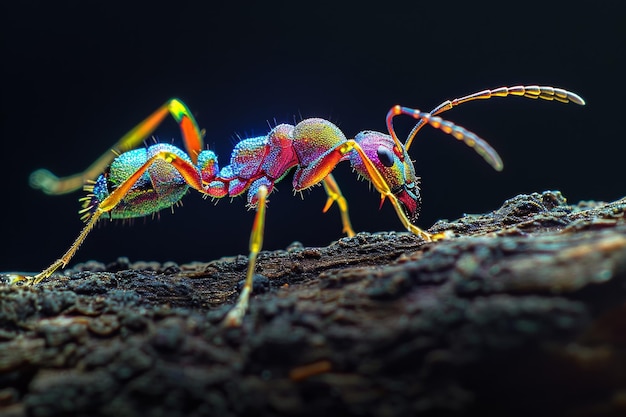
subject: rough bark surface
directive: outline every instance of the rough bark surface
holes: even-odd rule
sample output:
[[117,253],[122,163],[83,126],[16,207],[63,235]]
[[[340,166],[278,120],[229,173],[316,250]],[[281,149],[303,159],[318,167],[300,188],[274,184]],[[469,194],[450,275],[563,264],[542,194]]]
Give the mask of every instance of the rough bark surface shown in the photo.
[[242,328],[224,328],[220,322],[237,296],[237,284],[244,276],[248,258],[241,256],[187,265],[129,262],[122,258],[112,265],[91,262],[74,267],[33,288],[0,286],[0,416],[230,416],[343,415],[347,416],[478,415],[626,416],[626,198],[612,203],[587,202],[569,206],[558,191],[516,196],[493,212],[435,224],[430,232],[451,230],[457,236],[428,244],[407,233],[361,233],[353,238],[343,238],[323,248],[307,248],[295,243],[285,250],[260,253],[255,292]]

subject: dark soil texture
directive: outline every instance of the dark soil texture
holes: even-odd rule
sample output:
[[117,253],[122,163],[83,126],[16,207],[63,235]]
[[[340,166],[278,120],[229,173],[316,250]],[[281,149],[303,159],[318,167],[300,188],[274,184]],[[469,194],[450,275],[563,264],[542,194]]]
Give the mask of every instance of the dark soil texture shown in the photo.
[[221,321],[238,296],[238,283],[244,279],[248,259],[245,255],[185,265],[133,262],[123,258],[108,266],[96,261],[74,266],[33,287],[0,285],[0,415],[7,416],[357,416],[467,415],[534,416],[626,416],[626,198],[611,203],[587,202],[569,205],[558,191],[516,196],[491,213],[436,223],[429,232],[452,231],[455,236],[429,244],[408,233],[361,233],[353,238],[343,238],[323,248],[306,248],[296,242],[284,250],[259,253],[256,288],[242,328],[225,328]]

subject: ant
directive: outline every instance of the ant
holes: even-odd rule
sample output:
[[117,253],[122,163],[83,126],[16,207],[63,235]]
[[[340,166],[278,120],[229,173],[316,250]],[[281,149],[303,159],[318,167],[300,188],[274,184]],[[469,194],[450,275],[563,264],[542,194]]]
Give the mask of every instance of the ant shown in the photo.
[[[26,281],[27,285],[36,284],[49,277],[60,267],[65,267],[101,216],[118,219],[146,216],[176,204],[190,187],[207,196],[217,198],[238,196],[247,191],[247,205],[256,210],[250,238],[248,268],[244,285],[235,305],[225,317],[224,324],[238,327],[244,317],[251,291],[257,256],[262,247],[267,197],[293,167],[293,187],[297,192],[322,183],[328,197],[324,213],[336,202],[339,207],[344,231],[350,237],[355,235],[349,219],[347,202],[331,173],[338,163],[347,160],[358,174],[370,181],[381,195],[381,205],[386,198],[391,202],[400,220],[407,230],[428,241],[446,238],[446,233],[430,234],[415,225],[421,205],[418,177],[408,151],[417,133],[426,124],[443,131],[471,147],[497,171],[502,170],[503,164],[497,152],[486,142],[475,134],[437,115],[469,101],[495,97],[518,96],[585,105],[580,96],[563,89],[546,86],[515,86],[480,91],[463,97],[444,101],[428,113],[397,105],[390,109],[386,117],[387,133],[364,131],[349,140],[332,122],[319,118],[305,119],[295,125],[281,124],[270,130],[267,135],[245,139],[237,144],[231,154],[230,164],[219,170],[216,153],[204,148],[202,132],[187,106],[180,99],[170,99],[121,138],[113,147],[82,172],[61,179],[46,170],[40,169],[31,174],[30,185],[48,194],[64,194],[83,187],[89,194],[82,198],[82,218],[86,224],[72,245],[60,258],[34,277],[13,275],[12,282]],[[163,142],[137,149],[169,114],[174,118],[181,130],[185,150]],[[403,144],[393,129],[393,118],[400,115],[406,115],[418,120]]]

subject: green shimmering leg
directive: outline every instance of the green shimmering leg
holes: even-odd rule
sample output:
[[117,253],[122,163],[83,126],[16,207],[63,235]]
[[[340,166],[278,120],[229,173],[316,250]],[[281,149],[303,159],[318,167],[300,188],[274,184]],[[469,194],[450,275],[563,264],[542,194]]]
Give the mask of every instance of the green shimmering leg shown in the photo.
[[72,192],[79,189],[89,180],[93,180],[104,171],[117,155],[137,147],[143,143],[163,121],[169,113],[176,121],[180,127],[185,145],[190,156],[195,163],[198,154],[203,146],[202,135],[192,114],[184,103],[176,98],[172,98],[165,103],[121,138],[113,147],[94,162],[84,171],[65,177],[59,178],[48,170],[42,169],[33,172],[30,177],[30,184],[33,188],[40,189],[47,194],[57,195]]

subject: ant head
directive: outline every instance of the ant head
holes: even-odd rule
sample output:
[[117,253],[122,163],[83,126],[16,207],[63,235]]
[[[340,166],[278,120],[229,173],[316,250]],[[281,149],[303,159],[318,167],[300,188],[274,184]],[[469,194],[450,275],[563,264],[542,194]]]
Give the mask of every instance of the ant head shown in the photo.
[[[372,131],[365,131],[358,134],[355,138],[373,164],[380,173],[389,188],[397,198],[410,221],[414,222],[418,218],[421,205],[421,198],[418,185],[418,178],[416,177],[413,163],[403,146],[397,144],[390,135]],[[350,154],[351,164],[360,175],[371,180],[369,175],[360,157],[355,152]]]

